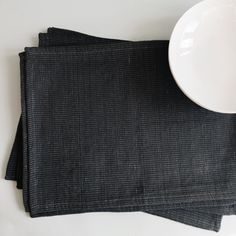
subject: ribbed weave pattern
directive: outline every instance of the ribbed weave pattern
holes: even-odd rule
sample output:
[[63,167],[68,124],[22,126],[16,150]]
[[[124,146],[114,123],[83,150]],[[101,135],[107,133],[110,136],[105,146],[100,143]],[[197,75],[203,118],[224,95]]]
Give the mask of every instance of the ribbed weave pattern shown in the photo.
[[222,214],[235,214],[236,186],[236,134],[235,128],[236,116],[216,113],[203,109],[191,102],[177,87],[171,74],[168,63],[168,41],[131,42],[94,37],[76,32],[53,28],[49,28],[47,33],[39,34],[39,48],[26,48],[24,53],[20,54],[21,64],[22,116],[19,123],[15,140],[7,168],[6,179],[16,180],[18,188],[23,188],[24,206],[32,217],[86,212],[109,211],[119,212],[128,211],[143,211],[209,230],[219,231]]

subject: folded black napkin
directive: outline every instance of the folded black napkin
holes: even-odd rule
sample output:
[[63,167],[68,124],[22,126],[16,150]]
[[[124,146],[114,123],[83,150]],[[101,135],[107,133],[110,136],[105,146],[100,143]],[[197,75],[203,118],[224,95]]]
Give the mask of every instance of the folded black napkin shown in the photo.
[[6,179],[16,180],[18,188],[23,188],[23,197],[26,210],[33,217],[75,213],[106,211],[120,212],[129,211],[143,211],[209,230],[219,231],[222,215],[235,214],[236,192],[236,115],[220,114],[203,109],[191,102],[177,87],[171,74],[168,63],[168,41],[155,41],[133,42],[100,38],[66,30],[49,28],[47,33],[39,33],[39,47],[27,48],[20,54],[21,76],[21,91],[22,113],[7,169]]

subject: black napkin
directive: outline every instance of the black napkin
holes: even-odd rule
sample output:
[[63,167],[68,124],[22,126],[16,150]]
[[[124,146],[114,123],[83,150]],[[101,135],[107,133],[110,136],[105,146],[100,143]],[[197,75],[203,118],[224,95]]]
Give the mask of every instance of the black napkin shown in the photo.
[[131,42],[99,38],[71,31],[49,28],[47,33],[39,35],[39,48],[26,48],[24,53],[20,54],[21,65],[22,115],[19,123],[16,137],[8,165],[6,179],[17,180],[18,187],[23,189],[24,205],[32,217],[74,213],[105,211],[143,211],[209,230],[219,230],[222,215],[235,213],[236,186],[235,133],[235,115],[220,114],[208,111],[194,104],[178,89],[170,72],[168,61],[168,41]]

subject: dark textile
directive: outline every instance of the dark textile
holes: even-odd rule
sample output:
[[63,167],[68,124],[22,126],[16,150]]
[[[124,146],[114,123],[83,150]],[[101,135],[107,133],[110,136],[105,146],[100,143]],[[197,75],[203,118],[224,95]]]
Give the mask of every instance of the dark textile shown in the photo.
[[18,188],[23,188],[24,205],[32,217],[86,212],[109,211],[119,212],[128,211],[143,211],[201,228],[218,231],[222,215],[235,214],[236,188],[236,153],[235,115],[219,114],[204,109],[191,102],[177,87],[171,74],[168,63],[168,41],[157,41],[135,42],[99,38],[71,31],[49,28],[47,33],[39,34],[39,48],[26,48],[24,53],[20,54],[21,67],[22,115],[19,123],[15,140],[7,168],[6,179],[16,180]]

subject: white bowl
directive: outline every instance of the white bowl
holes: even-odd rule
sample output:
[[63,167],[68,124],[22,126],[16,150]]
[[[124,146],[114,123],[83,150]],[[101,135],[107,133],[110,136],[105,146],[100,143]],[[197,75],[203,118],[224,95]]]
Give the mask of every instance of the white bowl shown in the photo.
[[206,0],[196,5],[186,12],[178,22],[175,27],[170,40],[169,51],[169,61],[171,70],[176,82],[185,95],[189,97],[192,101],[205,108],[213,111],[225,113],[236,113],[236,0]]

